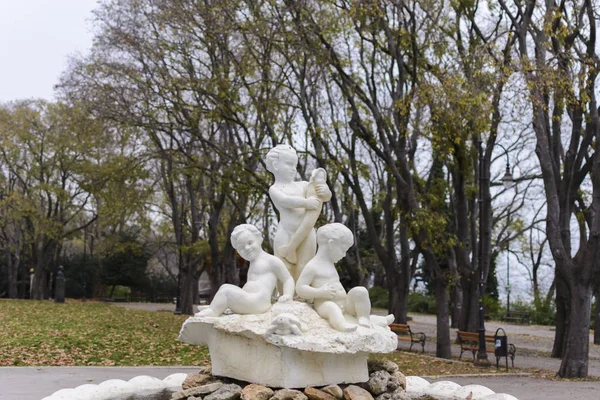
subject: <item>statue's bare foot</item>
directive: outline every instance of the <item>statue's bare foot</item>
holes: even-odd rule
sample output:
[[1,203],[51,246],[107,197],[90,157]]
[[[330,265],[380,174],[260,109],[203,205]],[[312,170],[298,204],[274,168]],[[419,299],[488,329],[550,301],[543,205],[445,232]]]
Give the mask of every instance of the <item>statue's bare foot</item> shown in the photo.
[[352,332],[357,330],[358,326],[354,324],[348,323],[343,323],[335,326],[332,326],[337,330],[343,332]]
[[202,310],[195,314],[195,316],[210,317],[217,317],[218,315],[216,312],[209,307]]
[[362,317],[358,318],[358,323],[359,325],[365,327],[370,328],[372,327],[369,315],[365,317]]
[[393,323],[395,319],[393,314],[390,314],[386,316],[370,315],[370,320],[373,325],[384,327],[384,328],[388,326],[392,323]]

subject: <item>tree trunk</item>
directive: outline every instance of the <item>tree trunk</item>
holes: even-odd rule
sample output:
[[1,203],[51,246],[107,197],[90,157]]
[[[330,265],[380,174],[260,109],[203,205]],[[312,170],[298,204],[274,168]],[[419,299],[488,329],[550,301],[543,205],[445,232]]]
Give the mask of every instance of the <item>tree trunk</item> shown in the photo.
[[575,282],[572,286],[570,300],[573,306],[570,310],[567,338],[564,355],[560,368],[557,375],[564,378],[575,378],[588,376],[589,328],[591,307],[592,287],[588,280],[588,283]]
[[179,272],[182,274],[180,293],[180,305],[182,314],[190,315],[194,315],[194,297],[198,290],[198,282],[195,276],[193,269],[188,265]]
[[388,274],[388,312],[394,315],[396,323],[407,324],[407,292],[404,288],[405,284],[402,274],[393,273],[395,274]]
[[437,330],[436,357],[451,359],[451,347],[449,325],[448,298],[448,294],[445,282],[441,279],[438,278],[433,280],[436,301],[437,323]]
[[45,266],[42,259],[39,259],[36,263],[33,280],[33,286],[31,289],[31,296],[33,300],[44,300],[44,293],[46,285],[46,275]]
[[[18,279],[19,259],[20,259],[18,255],[15,255],[14,260],[8,245],[6,249],[6,254],[8,273],[8,298],[17,298],[18,294],[18,289],[17,285]],[[18,251],[18,248],[15,250]]]
[[[556,358],[562,358],[563,353],[565,346],[569,322],[568,301],[569,303],[568,289],[566,283],[563,279],[556,279],[556,322],[555,337],[551,357]],[[554,274],[558,274],[558,269],[556,269]]]
[[31,290],[31,297],[35,300],[42,300],[47,298],[48,278],[48,267],[54,256],[55,243],[51,240],[39,240],[42,242],[34,244],[35,258],[35,265],[33,287]]
[[459,328],[459,324],[461,317],[462,305],[463,301],[463,297],[462,286],[459,280],[456,284],[452,285],[450,289],[450,305],[451,323],[450,327],[455,329]]
[[594,344],[600,344],[600,285],[597,285],[595,289],[595,295],[594,293],[596,304],[595,304],[594,327]]
[[478,320],[479,306],[477,274],[471,273],[469,277],[462,276],[461,280],[462,292],[462,302],[461,313],[459,323],[459,329],[463,331],[473,332],[477,332],[479,327]]

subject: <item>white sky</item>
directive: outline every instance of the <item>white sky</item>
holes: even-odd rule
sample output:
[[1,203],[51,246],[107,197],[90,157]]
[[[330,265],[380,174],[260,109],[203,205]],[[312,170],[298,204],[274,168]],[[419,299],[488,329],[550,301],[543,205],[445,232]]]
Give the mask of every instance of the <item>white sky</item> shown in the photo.
[[67,56],[78,53],[85,53],[92,45],[91,12],[97,5],[97,0],[0,0],[0,102],[29,98],[38,98],[51,99],[53,95],[53,86],[58,82],[58,78],[67,65]]

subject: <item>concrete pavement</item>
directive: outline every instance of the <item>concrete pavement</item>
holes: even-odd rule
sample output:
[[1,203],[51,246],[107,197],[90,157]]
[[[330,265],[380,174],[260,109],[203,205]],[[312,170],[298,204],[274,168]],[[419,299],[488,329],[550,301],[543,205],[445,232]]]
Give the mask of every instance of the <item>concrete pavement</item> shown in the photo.
[[61,389],[72,388],[85,384],[97,384],[110,379],[117,379],[128,380],[139,375],[146,375],[161,379],[175,373],[187,373],[198,372],[199,367],[1,367],[0,372],[0,400],[39,400]]

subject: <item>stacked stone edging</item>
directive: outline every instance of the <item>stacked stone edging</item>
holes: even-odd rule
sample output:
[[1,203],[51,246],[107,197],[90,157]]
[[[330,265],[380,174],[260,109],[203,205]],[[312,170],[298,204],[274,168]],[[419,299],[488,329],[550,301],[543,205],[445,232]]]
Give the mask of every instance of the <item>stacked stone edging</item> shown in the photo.
[[292,389],[284,388],[273,388],[262,385],[239,381],[234,379],[223,377],[215,377],[210,374],[210,367],[204,367],[196,374],[189,374],[182,385],[183,391],[173,393],[171,400],[409,400],[413,399],[424,400],[497,400],[518,400],[514,397],[506,394],[496,394],[486,387],[479,385],[473,385],[461,386],[449,381],[442,381],[431,384],[424,379],[417,377],[405,377],[396,363],[389,360],[369,360],[368,364],[369,378],[367,382],[354,384],[344,384]]
[[363,384],[339,385],[329,385],[321,387],[309,387],[298,390],[292,389],[271,388],[266,386],[244,382],[229,378],[212,376],[209,371],[211,367],[204,367],[197,373],[188,375],[182,385],[182,391],[173,393],[172,400],[229,400],[291,400],[401,400],[408,399],[405,394],[406,384],[406,378],[400,371],[398,365],[388,360],[373,360],[368,362],[369,380]]

